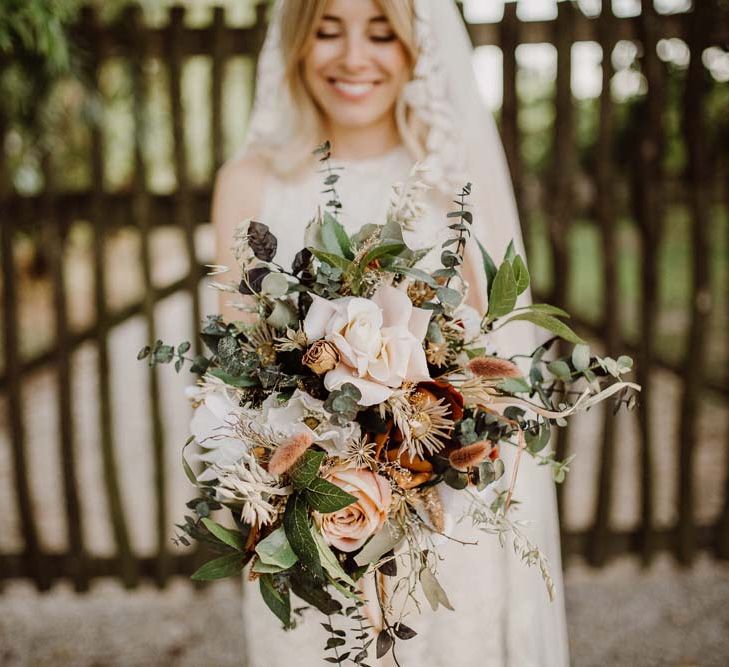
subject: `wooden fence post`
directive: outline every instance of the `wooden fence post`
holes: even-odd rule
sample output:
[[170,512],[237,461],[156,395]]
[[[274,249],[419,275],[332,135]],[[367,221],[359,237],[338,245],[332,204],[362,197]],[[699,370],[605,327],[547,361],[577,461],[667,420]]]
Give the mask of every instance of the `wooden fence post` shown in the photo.
[[710,1],[695,3],[690,19],[689,42],[691,57],[687,77],[684,100],[684,121],[683,132],[688,157],[686,175],[692,219],[692,282],[693,292],[690,328],[684,360],[683,387],[680,410],[678,484],[679,494],[679,513],[677,555],[680,562],[687,565],[693,562],[696,550],[696,536],[694,492],[694,456],[698,438],[701,386],[704,375],[706,333],[711,304],[709,227],[710,223],[710,169],[707,152],[707,131],[703,102],[705,97],[707,73],[702,62],[702,56],[710,29]]
[[655,551],[653,532],[653,482],[652,457],[654,413],[651,406],[654,368],[654,346],[658,313],[658,253],[663,233],[662,168],[664,124],[663,120],[664,100],[664,68],[657,56],[658,33],[657,28],[658,16],[651,0],[644,0],[639,21],[639,30],[643,47],[643,66],[648,85],[646,100],[640,119],[641,124],[637,158],[634,174],[635,207],[641,245],[641,280],[640,337],[636,373],[637,382],[642,386],[637,415],[641,451],[640,458],[641,510],[639,546],[644,564],[649,564]]
[[[567,304],[567,289],[570,270],[569,265],[568,236],[573,214],[573,195],[575,156],[571,78],[572,66],[571,51],[574,40],[575,7],[570,1],[558,4],[558,18],[554,25],[553,41],[557,50],[556,104],[554,139],[550,180],[553,192],[551,209],[549,213],[548,230],[554,270],[551,302],[563,309]],[[556,456],[559,460],[566,459],[570,431],[569,427],[556,430],[553,440]],[[564,484],[557,486],[557,497],[560,518],[564,511]],[[564,345],[559,347],[564,352]]]
[[[143,309],[148,341],[152,345],[157,338],[155,319],[155,288],[152,278],[152,254],[150,242],[149,196],[146,165],[142,147],[145,143],[145,103],[147,95],[143,68],[147,50],[141,15],[141,7],[134,5],[128,9],[126,24],[130,33],[129,56],[129,66],[132,85],[134,132],[134,175],[132,184],[133,196],[133,216],[139,229],[141,242],[140,255],[144,286]],[[149,370],[148,405],[152,434],[157,550],[155,569],[156,584],[161,588],[165,586],[169,575],[169,543],[167,501],[167,462],[165,456],[165,437],[161,403],[159,368],[155,366]]]
[[66,220],[59,216],[55,200],[55,182],[49,149],[44,146],[43,170],[45,178],[44,189],[44,213],[42,222],[47,232],[43,235],[48,241],[54,295],[56,338],[56,386],[62,474],[68,545],[67,569],[73,579],[75,589],[80,592],[88,589],[87,559],[84,546],[82,509],[79,498],[79,487],[76,472],[76,455],[74,439],[72,389],[72,357],[69,342],[68,317],[65,278],[65,260]]
[[[614,190],[612,147],[614,128],[614,119],[611,86],[613,72],[611,58],[615,43],[614,28],[614,15],[610,4],[604,3],[598,22],[598,33],[602,54],[602,89],[600,99],[600,115],[598,135],[596,174],[597,194],[597,213],[602,242],[603,280],[603,307],[605,311],[604,342],[606,356],[614,356],[619,344],[620,334],[620,315],[617,291],[618,278],[617,272],[616,219],[613,202]],[[588,557],[591,564],[597,566],[603,565],[607,557],[613,489],[615,449],[615,418],[607,403],[603,408],[602,437],[598,470],[598,479],[593,531],[590,536]]]
[[[113,426],[109,348],[108,342],[110,329],[108,312],[105,268],[106,238],[106,198],[104,190],[104,161],[102,139],[100,126],[101,118],[95,118],[90,127],[92,189],[90,207],[94,233],[93,249],[94,261],[94,296],[97,322],[96,341],[98,359],[99,417],[104,482],[121,578],[127,589],[136,586],[138,579],[138,565],[131,548],[124,506],[121,494],[115,448]],[[89,73],[94,91],[98,91],[99,69],[103,47],[101,33],[98,29],[96,14],[92,7],[84,7],[82,19],[89,42]]]
[[[166,47],[169,72],[169,91],[171,107],[174,150],[174,169],[177,185],[175,200],[175,218],[181,223],[185,236],[185,246],[189,267],[186,284],[186,288],[192,302],[192,329],[195,334],[201,327],[201,312],[198,285],[202,276],[201,269],[197,259],[195,236],[195,223],[192,213],[187,154],[184,127],[184,113],[181,87],[183,70],[182,43],[181,37],[184,23],[185,6],[174,6],[170,10],[166,36],[167,40]],[[199,336],[195,335],[193,346],[196,354],[203,352]]]

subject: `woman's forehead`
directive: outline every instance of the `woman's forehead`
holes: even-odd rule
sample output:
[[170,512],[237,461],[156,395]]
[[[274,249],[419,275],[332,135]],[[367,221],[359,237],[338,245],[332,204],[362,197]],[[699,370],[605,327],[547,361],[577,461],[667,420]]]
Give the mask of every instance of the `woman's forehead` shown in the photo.
[[348,21],[361,21],[365,22],[374,21],[386,21],[387,19],[379,3],[375,0],[328,0],[325,6],[324,13],[324,18],[329,20]]

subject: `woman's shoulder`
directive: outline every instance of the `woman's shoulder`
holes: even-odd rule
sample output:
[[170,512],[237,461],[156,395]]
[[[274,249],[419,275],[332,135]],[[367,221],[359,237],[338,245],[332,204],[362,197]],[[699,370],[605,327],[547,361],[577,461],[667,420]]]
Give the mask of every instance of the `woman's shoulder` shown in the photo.
[[217,171],[213,199],[213,210],[235,210],[239,217],[253,217],[258,214],[262,204],[265,186],[271,174],[271,168],[266,158],[257,153],[245,153],[229,160]]

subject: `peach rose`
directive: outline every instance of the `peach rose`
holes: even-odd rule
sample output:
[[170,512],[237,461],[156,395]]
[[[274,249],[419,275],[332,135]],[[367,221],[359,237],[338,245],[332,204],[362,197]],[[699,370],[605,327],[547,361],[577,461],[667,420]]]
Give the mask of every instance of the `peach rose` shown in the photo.
[[360,548],[370,536],[380,530],[388,516],[391,500],[391,488],[387,479],[366,469],[335,469],[326,476],[327,480],[356,497],[357,501],[339,511],[323,514],[314,511],[314,518],[326,543],[345,552],[352,552]]

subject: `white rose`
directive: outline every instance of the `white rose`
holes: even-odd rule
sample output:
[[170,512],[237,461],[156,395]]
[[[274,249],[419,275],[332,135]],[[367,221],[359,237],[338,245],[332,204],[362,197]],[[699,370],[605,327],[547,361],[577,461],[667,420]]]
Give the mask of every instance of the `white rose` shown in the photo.
[[194,411],[190,426],[190,431],[198,444],[204,451],[193,458],[206,464],[206,468],[197,478],[202,481],[210,481],[217,477],[213,465],[222,466],[235,464],[249,450],[249,445],[236,436],[234,426],[239,416],[244,412],[234,399],[235,392],[222,384],[208,384],[203,388],[195,387],[188,390],[188,396],[200,404]]
[[390,286],[382,286],[371,299],[346,297],[329,301],[315,295],[304,322],[304,330],[310,342],[323,338],[336,345],[341,357],[338,365],[324,376],[325,387],[331,391],[348,382],[354,385],[363,393],[359,404],[366,406],[381,403],[406,381],[417,382],[430,380],[422,342],[426,334],[431,312],[423,309],[413,307],[407,295],[402,291]]

